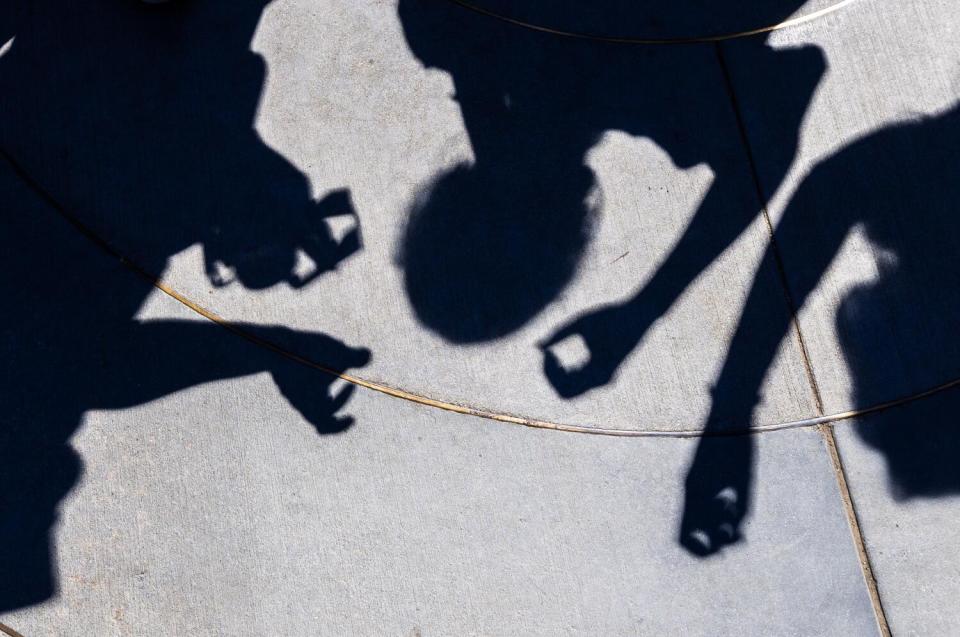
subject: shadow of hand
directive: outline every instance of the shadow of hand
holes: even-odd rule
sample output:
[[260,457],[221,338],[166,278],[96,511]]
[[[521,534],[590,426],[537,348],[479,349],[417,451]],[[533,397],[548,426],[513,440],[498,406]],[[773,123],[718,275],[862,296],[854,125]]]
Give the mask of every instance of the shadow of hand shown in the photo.
[[[340,433],[353,425],[354,417],[336,414],[347,403],[356,387],[352,384],[348,384],[335,394],[331,391],[332,384],[338,379],[334,376],[289,359],[278,359],[277,363],[270,371],[278,389],[291,405],[322,434]],[[270,338],[271,342],[289,344],[290,350],[309,360],[318,362],[332,369],[341,371],[364,366],[371,360],[369,349],[350,347],[333,338],[320,333],[298,333],[281,328],[276,330],[281,338]]]
[[303,276],[292,275],[287,279],[292,288],[302,288],[324,273],[335,270],[340,263],[362,249],[362,242],[358,217],[349,191],[344,189],[332,191],[316,204],[312,216],[321,219],[327,219],[335,217],[348,217],[353,219],[353,226],[339,241],[334,238],[329,228],[323,224],[322,230],[316,229],[305,233],[300,246],[314,263],[313,272]]
[[685,502],[680,527],[680,544],[691,553],[699,557],[706,557],[717,553],[727,546],[743,540],[740,527],[749,507],[752,453],[752,442],[748,436],[736,436],[727,438],[703,437],[699,445],[694,460],[687,474]]
[[[544,356],[544,373],[559,395],[564,398],[572,398],[608,383],[624,360],[636,346],[643,334],[636,336],[637,318],[629,307],[618,305],[611,305],[581,316],[557,330],[547,339],[539,344]],[[559,357],[550,349],[562,342],[577,336],[581,337],[589,352],[589,360],[579,367],[571,368],[562,364]]]

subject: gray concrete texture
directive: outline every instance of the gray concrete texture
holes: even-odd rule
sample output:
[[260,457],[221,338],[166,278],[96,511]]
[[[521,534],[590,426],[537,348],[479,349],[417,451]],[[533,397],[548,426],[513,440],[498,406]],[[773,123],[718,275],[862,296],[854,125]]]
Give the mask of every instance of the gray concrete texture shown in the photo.
[[[840,466],[832,462],[828,431],[807,428],[720,439],[597,436],[540,430],[456,414],[361,388],[348,397],[349,423],[304,409],[302,382],[326,393],[331,379],[224,331],[128,271],[58,215],[40,189],[93,233],[197,303],[301,355],[430,399],[565,424],[656,433],[776,424],[868,407],[960,378],[956,354],[951,211],[960,51],[956,12],[948,0],[901,5],[865,0],[775,33],[713,44],[642,46],[579,41],[511,26],[445,1],[276,0],[272,2],[74,5],[62,2],[0,11],[0,46],[0,144],[19,166],[0,170],[6,236],[16,237],[3,290],[13,308],[4,328],[10,428],[59,417],[83,468],[60,505],[49,543],[56,589],[0,613],[0,620],[27,635],[663,635],[838,635],[955,633],[959,630],[956,537],[955,398],[949,393],[835,425]],[[733,472],[735,542],[701,558],[677,543],[688,514],[705,448],[749,466]],[[749,12],[701,18],[714,8],[652,3],[636,35],[657,38],[749,28]],[[565,29],[620,34],[630,3],[537,14],[537,5],[490,0],[477,6]],[[303,216],[346,246],[330,265],[318,244],[285,234]],[[760,23],[816,13],[830,1],[756,3]],[[256,267],[257,259],[292,265],[302,279]],[[602,363],[598,377],[568,371],[585,360]],[[869,561],[880,597],[872,599],[861,559]],[[14,435],[14,454],[34,449]]]
[[[957,323],[954,244],[956,141],[940,123],[953,121],[960,84],[960,49],[954,6],[936,2],[892,11],[883,2],[859,3],[820,21],[774,34],[773,46],[791,47],[811,43],[821,48],[829,65],[806,115],[795,163],[779,188],[765,173],[765,154],[776,154],[775,121],[741,97],[761,180],[769,191],[771,216],[780,227],[778,238],[794,295],[815,284],[799,312],[799,321],[826,413],[866,407],[927,390],[960,376],[953,326]],[[957,562],[952,548],[957,510],[956,397],[949,393],[837,427],[839,447],[888,621],[894,634],[951,634],[960,629],[960,619],[947,600],[958,595]],[[733,63],[735,87],[743,97],[759,87]],[[802,229],[788,229],[791,206],[793,215]],[[783,91],[776,84],[762,88],[764,94]],[[736,45],[731,44],[731,60],[737,60]]]

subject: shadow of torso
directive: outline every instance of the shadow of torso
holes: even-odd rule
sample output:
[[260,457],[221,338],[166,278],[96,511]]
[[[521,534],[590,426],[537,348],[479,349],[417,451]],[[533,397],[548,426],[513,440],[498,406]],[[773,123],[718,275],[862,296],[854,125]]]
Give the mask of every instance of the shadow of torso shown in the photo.
[[[153,7],[136,2],[86,2],[51,1],[0,8],[0,37],[16,36],[0,65],[0,145],[31,180],[73,215],[148,272],[161,274],[171,256],[194,244],[202,244],[209,272],[215,263],[233,269],[238,282],[253,289],[293,281],[291,273],[297,249],[306,251],[323,271],[359,247],[337,245],[322,220],[326,214],[351,211],[345,191],[318,203],[311,199],[305,176],[262,143],[252,126],[266,69],[248,47],[265,1],[175,3]],[[196,384],[268,370],[282,393],[322,434],[344,430],[352,420],[336,414],[350,393],[328,396],[330,379],[243,342],[210,323],[181,320],[136,321],[134,317],[153,288],[81,236],[5,163],[0,170],[0,202],[4,241],[0,290],[7,306],[2,318],[3,356],[0,447],[0,611],[43,601],[55,591],[47,537],[59,502],[79,476],[80,461],[67,444],[86,410],[134,406]],[[337,369],[366,364],[369,354],[323,334],[251,325],[244,328]]]
[[[813,172],[804,188],[830,201],[829,218],[803,202],[812,222],[827,228],[844,218],[851,227],[861,223],[878,256],[877,278],[848,292],[837,311],[837,329],[850,372],[856,406],[865,408],[919,392],[960,377],[960,341],[956,338],[960,318],[960,269],[957,262],[957,247],[960,243],[960,108],[954,107],[950,112],[911,123],[897,125],[873,134],[837,154]],[[869,416],[855,425],[862,439],[883,454],[895,497],[935,496],[960,493],[960,429],[958,425],[960,398],[955,388],[909,405]]]

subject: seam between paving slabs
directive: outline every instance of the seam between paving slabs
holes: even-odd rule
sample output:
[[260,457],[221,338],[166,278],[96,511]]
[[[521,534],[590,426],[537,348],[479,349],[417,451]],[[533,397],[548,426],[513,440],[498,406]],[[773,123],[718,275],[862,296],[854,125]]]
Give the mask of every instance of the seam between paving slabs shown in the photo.
[[6,624],[0,623],[0,632],[11,637],[24,637],[23,635]]
[[[560,31],[511,19],[474,6],[463,0],[448,0],[462,7],[521,27],[565,37],[625,44],[658,44],[713,43],[736,121],[768,233],[780,281],[790,311],[793,337],[802,358],[808,383],[817,411],[817,417],[798,421],[720,432],[716,435],[739,435],[815,426],[822,436],[833,467],[865,581],[881,634],[889,636],[890,632],[842,463],[836,444],[832,423],[902,405],[960,385],[960,379],[949,381],[931,389],[864,409],[825,416],[820,391],[803,337],[794,301],[790,293],[783,261],[777,244],[764,193],[758,175],[749,139],[722,50],[722,41],[770,32],[812,20],[837,10],[855,0],[842,0],[831,6],[809,15],[753,30],[724,35],[673,39],[618,38]],[[701,431],[618,430],[559,424],[469,407],[430,398],[350,375],[317,363],[252,334],[192,301],[169,286],[159,278],[128,259],[108,242],[95,234],[30,177],[8,153],[0,148],[0,153],[20,178],[62,217],[107,254],[163,292],[195,312],[253,343],[294,361],[369,389],[424,405],[512,424],[578,433],[640,437],[699,437],[705,434]],[[12,628],[0,623],[0,633],[20,637]]]
[[[785,265],[775,234],[775,229],[769,214],[767,198],[761,183],[748,133],[742,117],[742,112],[723,52],[722,44],[717,42],[714,46],[720,68],[734,114],[739,134],[768,233],[768,239],[782,289],[790,312],[792,337],[803,361],[805,374],[818,416],[825,416],[822,397],[800,324],[796,304],[790,291]],[[817,425],[833,468],[842,504],[848,523],[879,631],[885,637],[891,634],[869,555],[861,529],[855,505],[848,484],[844,467],[837,447],[832,423],[828,422]]]
[[347,374],[284,348],[251,332],[195,302],[128,258],[88,227],[31,177],[11,155],[0,147],[0,155],[25,185],[36,194],[63,220],[69,224],[108,257],[115,259],[125,268],[192,311],[255,345],[262,347],[290,360],[355,385],[390,396],[425,406],[513,425],[571,433],[619,437],[691,438],[754,435],[791,429],[812,428],[865,416],[908,404],[960,386],[960,378],[953,379],[931,388],[864,408],[792,421],[709,431],[691,428],[671,429],[617,429],[552,422],[453,402],[422,395],[378,382]]
[[678,45],[704,43],[712,43],[744,38],[776,31],[812,21],[834,12],[856,0],[841,0],[832,5],[806,15],[787,19],[777,23],[747,30],[729,33],[676,38],[651,38],[604,35],[561,30],[520,20],[486,9],[466,0],[446,0],[451,3],[478,14],[529,30],[567,38],[614,44],[639,45]]

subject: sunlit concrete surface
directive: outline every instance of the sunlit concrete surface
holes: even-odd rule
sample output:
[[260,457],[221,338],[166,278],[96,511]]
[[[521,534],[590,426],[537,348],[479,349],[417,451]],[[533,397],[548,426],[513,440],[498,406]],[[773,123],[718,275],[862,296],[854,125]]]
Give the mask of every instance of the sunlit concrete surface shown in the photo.
[[[3,352],[6,517],[0,537],[10,537],[0,592],[0,621],[25,635],[397,635],[950,634],[960,629],[953,519],[958,512],[956,390],[818,428],[809,420],[911,397],[959,378],[955,247],[960,85],[960,22],[948,0],[909,5],[857,0],[830,12],[830,1],[778,0],[727,19],[711,6],[616,2],[579,16],[532,3],[476,0],[475,6],[553,29],[623,36],[637,14],[636,37],[670,38],[733,32],[823,13],[769,33],[715,43],[642,45],[590,41],[505,23],[445,0],[111,3],[58,3],[0,11],[0,150],[0,205],[5,239]],[[784,425],[790,429],[743,436],[745,428]],[[307,364],[349,372],[354,385]],[[620,436],[549,431],[560,425]]]
[[[826,19],[774,34],[773,45],[788,48],[812,42],[823,50],[829,66],[806,115],[797,158],[782,187],[769,189],[771,216],[783,227],[793,216],[803,228],[780,233],[779,240],[794,295],[812,281],[817,283],[798,315],[826,413],[863,407],[927,390],[960,376],[954,327],[957,303],[955,164],[955,112],[960,86],[960,28],[951,3],[934,2],[907,8],[867,1]],[[946,600],[958,594],[956,559],[951,548],[960,475],[955,466],[957,397],[949,392],[904,407],[837,427],[839,446],[887,618],[894,634],[939,634],[957,631],[960,619]],[[750,104],[785,91],[789,74],[764,87],[736,69],[737,44],[729,43],[734,81],[744,107],[761,181],[767,180],[764,158],[781,144],[774,120]]]
[[781,633],[870,634],[875,624],[821,440],[816,432],[798,431],[765,436],[760,444],[754,517],[745,529],[749,541],[714,560],[695,560],[678,545],[676,523],[683,500],[682,476],[697,441],[617,440],[533,431],[429,410],[363,391],[349,405],[358,422],[349,434],[318,440],[313,428],[289,409],[266,377],[223,382],[215,394],[205,386],[122,413],[92,412],[74,443],[90,468],[64,509],[56,540],[62,591],[52,602],[3,617],[26,635],[139,633],[159,627],[162,632],[240,635],[267,632],[287,634],[492,634]]

